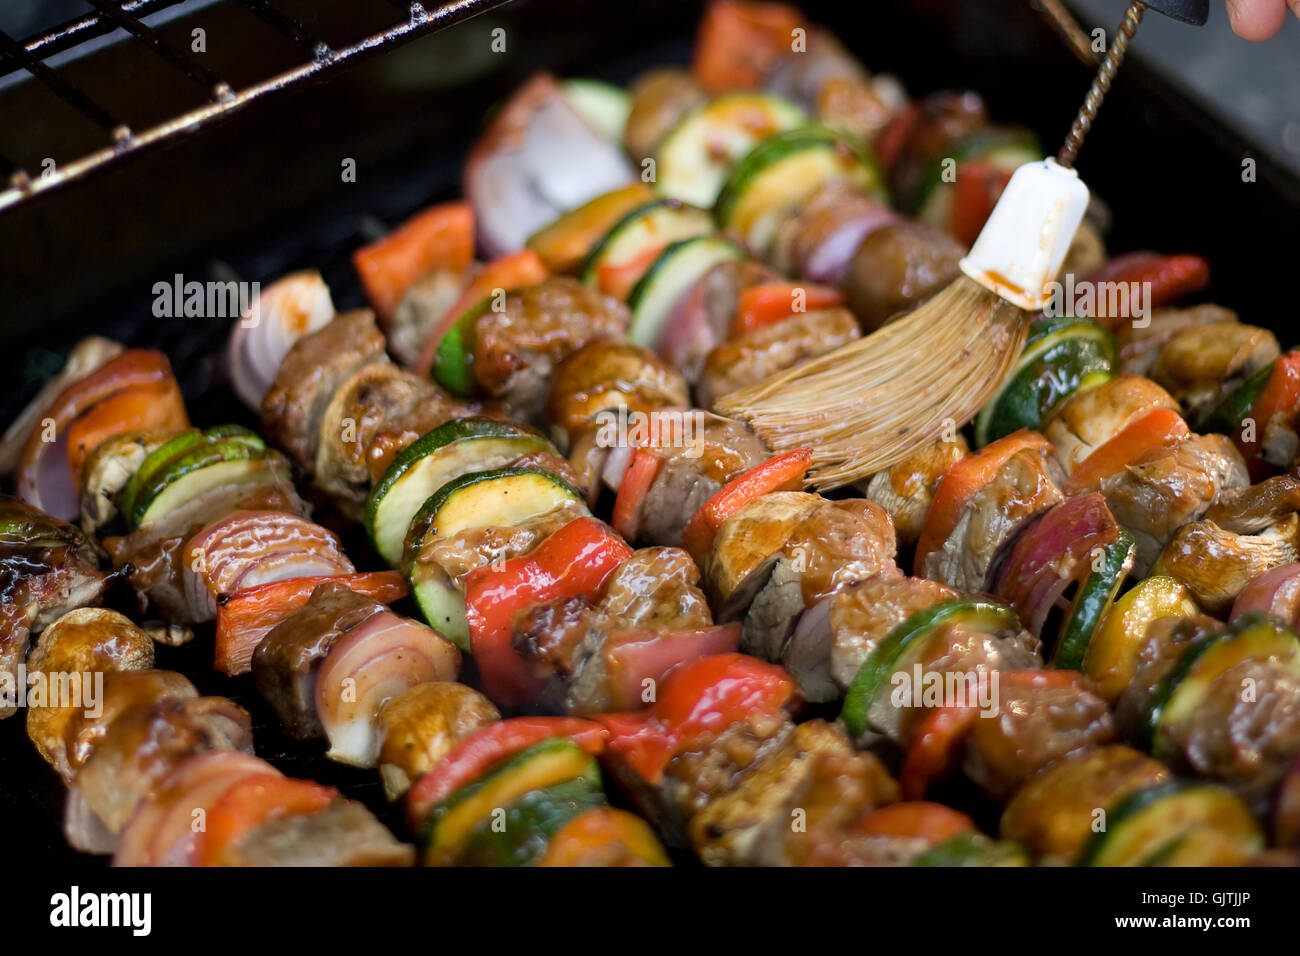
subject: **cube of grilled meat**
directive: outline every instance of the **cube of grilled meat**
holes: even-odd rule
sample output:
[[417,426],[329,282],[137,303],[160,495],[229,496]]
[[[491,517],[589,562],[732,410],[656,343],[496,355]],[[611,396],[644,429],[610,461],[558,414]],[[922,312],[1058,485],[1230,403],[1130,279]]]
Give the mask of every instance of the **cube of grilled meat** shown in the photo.
[[1019,533],[1032,519],[1065,499],[1060,489],[1064,476],[1049,444],[1023,449],[1004,463],[993,480],[978,491],[965,508],[956,526],[940,548],[926,555],[921,574],[965,591],[983,591],[989,588],[998,561]]
[[847,690],[874,649],[891,631],[914,613],[941,602],[955,599],[960,596],[956,590],[938,582],[907,576],[896,570],[886,571],[844,587],[829,598],[826,630],[828,647],[826,656],[829,676],[841,693]]
[[929,95],[916,104],[919,112],[890,171],[892,192],[896,196],[909,196],[923,181],[938,158],[949,155],[947,151],[959,140],[986,127],[989,121],[987,110],[980,96],[973,92],[940,91]]
[[682,376],[653,352],[628,342],[597,340],[586,344],[572,353],[557,366],[547,402],[547,417],[566,441],[597,421],[598,414],[608,410],[625,409],[629,412],[644,415],[663,408],[686,408],[689,404],[688,388]]
[[813,785],[826,772],[818,773],[818,766],[826,757],[851,763],[849,772],[863,785],[845,790],[858,801],[857,807],[837,807],[838,811],[853,817],[898,798],[897,787],[873,755],[854,752],[851,743],[840,727],[817,719],[795,726],[778,747],[769,749],[742,771],[732,788],[711,798],[690,817],[687,828],[691,843],[707,866],[770,865],[786,862],[785,855],[802,841],[794,834],[797,810],[803,809],[801,800],[818,798]]
[[629,87],[630,107],[623,138],[623,147],[629,158],[638,164],[651,155],[662,136],[688,111],[706,100],[707,96],[688,70],[676,67],[666,67],[648,71],[637,78]]
[[521,420],[541,422],[545,414],[545,405],[556,366],[575,350],[596,339],[621,339],[631,316],[620,301],[596,292],[573,278],[555,277],[506,296],[503,311],[487,310],[475,323],[474,374],[480,386],[492,397],[500,400],[510,415]]
[[99,570],[96,551],[78,527],[48,516],[14,497],[0,496],[0,675],[8,679],[0,681],[0,720],[16,713],[18,668],[26,655],[29,639],[69,610],[100,602],[109,579]]
[[218,866],[267,866],[271,867],[410,866],[414,863],[414,847],[399,842],[361,803],[340,798],[335,800],[325,810],[307,814],[297,813],[276,817],[249,830],[235,841],[223,848],[218,859]]
[[71,782],[65,816],[65,836],[74,847],[85,852],[100,853],[113,851],[122,832],[139,802],[150,795],[171,770],[188,757],[211,750],[235,750],[252,754],[252,728],[248,713],[229,699],[216,696],[163,700],[146,709],[130,713],[115,721]]
[[399,798],[417,778],[429,771],[461,741],[482,727],[500,719],[500,713],[488,698],[465,685],[450,681],[435,681],[418,684],[385,702],[376,718],[383,734],[378,764],[386,795],[391,800]]
[[1232,323],[1238,320],[1237,313],[1220,305],[1202,304],[1184,308],[1166,308],[1153,310],[1149,322],[1139,327],[1130,322],[1121,324],[1115,333],[1118,352],[1117,371],[1125,375],[1147,376],[1165,345],[1175,336],[1190,329],[1213,324]]
[[74,708],[64,731],[62,752],[56,751],[55,767],[67,784],[90,758],[100,743],[118,721],[167,700],[185,700],[198,697],[198,691],[187,677],[175,671],[148,669],[108,672],[103,679],[103,696],[94,712],[84,708]]
[[1164,547],[1180,528],[1200,518],[1221,495],[1233,489],[1245,488],[1249,482],[1244,462],[1230,439],[1221,435],[1191,435],[1173,447],[1164,446],[1151,449],[1121,471],[1104,479],[1099,487],[1116,519],[1134,536],[1137,546],[1136,574],[1144,576]]
[[706,357],[713,348],[727,340],[739,305],[740,296],[749,288],[772,281],[778,281],[780,277],[768,267],[750,258],[738,261],[730,260],[714,266],[699,279],[679,302],[657,349],[672,366],[679,370],[689,384],[694,385],[698,382]]
[[701,654],[735,649],[736,635],[727,636],[709,630],[712,620],[707,603],[698,586],[699,571],[687,553],[674,548],[649,548],[637,550],[612,573],[592,601],[582,596],[536,605],[520,615],[514,624],[513,646],[546,684],[540,696],[544,706],[579,715],[625,709],[636,702],[625,700],[627,685],[648,678],[658,680],[670,664]]
[[712,410],[719,398],[741,388],[758,383],[773,375],[853,341],[861,335],[854,316],[843,308],[796,313],[778,322],[741,334],[717,346],[708,353],[695,395],[700,406]]
[[[730,551],[709,559],[710,573],[734,577],[746,562],[752,567],[747,577],[738,587],[741,593],[754,595],[744,612],[743,650],[770,661],[780,661],[798,619],[804,610],[840,587],[893,568],[896,550],[891,519],[880,505],[861,499],[831,501],[809,494],[808,510],[791,522],[788,513],[770,512],[761,507],[744,508],[732,518],[737,523],[716,539],[714,551]],[[725,604],[730,613],[735,606],[735,588]],[[764,556],[765,541],[775,548]]]
[[867,331],[875,330],[897,315],[909,311],[945,287],[960,274],[959,263],[965,252],[961,244],[946,233],[919,222],[903,221],[884,226],[869,233],[858,247],[849,263],[842,286],[851,309]]
[[[66,613],[45,629],[27,657],[28,674],[47,674],[47,682],[57,679],[71,680],[76,674],[83,683],[98,673],[106,674],[153,668],[155,644],[148,634],[118,612],[100,608],[81,608]],[[66,776],[70,770],[67,731],[78,710],[76,706],[43,706],[27,708],[26,731],[41,755],[57,771]]]
[[434,333],[436,324],[458,300],[463,290],[478,270],[475,264],[464,270],[437,268],[416,280],[405,293],[394,313],[387,330],[388,344],[393,354],[402,365],[408,368],[414,368],[430,335]]
[[305,605],[270,631],[253,652],[252,670],[259,692],[272,707],[289,734],[299,740],[316,739],[324,735],[315,702],[316,676],[329,650],[343,635],[375,614],[385,610],[383,605],[338,583],[326,582],[315,589]]
[[1177,402],[1161,387],[1147,378],[1134,375],[1121,375],[1110,379],[1097,387],[1074,392],[1047,423],[1044,433],[1055,449],[1059,461],[1068,474],[1094,451],[1146,414],[1157,409],[1180,410]]
[[1152,573],[1173,576],[1188,588],[1199,605],[1211,613],[1227,613],[1236,597],[1253,578],[1271,569],[1300,559],[1300,514],[1293,513],[1259,534],[1241,534],[1224,529],[1209,519],[1196,520],[1178,528],[1152,567]]
[[1275,360],[1281,352],[1277,340],[1272,331],[1232,321],[1225,321],[1195,326],[1175,334],[1162,348],[1150,371],[1150,377],[1165,388],[1184,407],[1189,422],[1195,427],[1204,421],[1223,398],[1254,373]]
[[450,407],[454,402],[430,382],[403,370],[389,362],[372,362],[359,368],[335,390],[320,418],[312,474],[315,485],[333,498],[343,512],[356,521],[361,518],[371,485],[371,475],[367,461],[367,452],[375,434],[391,416],[407,411],[420,400],[429,397]]
[[741,422],[694,409],[682,420],[687,441],[656,447],[655,451],[664,461],[643,502],[639,535],[646,543],[679,546],[686,521],[728,481],[768,460],[770,454],[760,439]]
[[364,365],[387,361],[384,338],[370,310],[354,310],[334,317],[328,325],[298,340],[283,360],[262,403],[263,430],[268,439],[286,451],[305,469],[313,468],[321,418],[336,391],[352,374]]
[[417,397],[408,406],[391,409],[377,424],[365,444],[365,461],[372,483],[379,479],[399,453],[422,436],[452,419],[473,416],[491,418],[504,418],[504,412],[475,401],[455,399],[441,389],[434,389]]
[[1120,744],[1109,745],[1078,751],[1041,771],[1023,785],[1007,805],[1001,819],[1000,833],[1005,838],[1017,841],[1046,865],[1067,865],[1074,862],[1094,831],[1098,810],[1111,810],[1130,794],[1170,781],[1171,773],[1164,765],[1144,754]]
[[1206,511],[1204,518],[1225,530],[1240,534],[1257,534],[1277,524],[1300,509],[1300,478],[1291,473],[1272,477],[1243,489],[1230,489],[1218,496],[1214,505]]
[[939,482],[950,467],[970,453],[965,437],[958,433],[953,441],[940,440],[924,447],[893,466],[872,476],[862,489],[867,498],[881,505],[893,520],[896,536],[900,546],[914,544],[919,537]]
[[1091,691],[1088,680],[1081,675],[1068,682],[1061,677],[1070,672],[998,674],[996,715],[980,713],[967,740],[963,765],[968,777],[995,799],[1002,801],[1030,777],[1053,762],[1075,752],[1090,749],[1109,742],[1117,732],[1107,703]]
[[[834,36],[825,30],[814,27],[806,30],[805,51],[783,57],[770,72],[764,85],[766,90],[797,104],[812,114],[827,83],[834,80],[847,80],[866,82],[870,79],[865,69],[840,43]],[[824,117],[817,117],[825,123]]]
[[309,509],[298,494],[292,482],[275,474],[285,463],[269,461],[265,463],[266,480],[222,485],[203,492],[154,521],[149,522],[127,535],[103,539],[103,545],[116,567],[130,567],[129,579],[136,590],[147,597],[162,615],[175,622],[192,623],[203,619],[202,613],[191,601],[185,585],[186,560],[183,552],[185,543],[212,523],[237,511],[279,511],[305,516]]
[[1193,617],[1161,617],[1150,622],[1138,645],[1133,677],[1115,702],[1115,718],[1122,733],[1127,737],[1133,737],[1148,703],[1165,677],[1185,650],[1202,637],[1221,629],[1221,623],[1214,618],[1199,614]]

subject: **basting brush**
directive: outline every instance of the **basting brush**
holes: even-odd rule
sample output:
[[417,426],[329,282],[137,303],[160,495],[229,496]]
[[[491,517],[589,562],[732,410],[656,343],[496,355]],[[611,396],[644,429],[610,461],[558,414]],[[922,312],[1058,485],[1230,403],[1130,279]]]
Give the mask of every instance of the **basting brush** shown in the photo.
[[1022,350],[1032,316],[1048,303],[1051,289],[1088,204],[1090,192],[1072,167],[1147,7],[1183,21],[1203,25],[1208,14],[1208,0],[1144,0],[1129,7],[1058,155],[1017,169],[961,267],[963,275],[916,310],[865,337],[748,388],[727,395],[718,403],[721,413],[746,421],[775,453],[811,446],[814,464],[808,480],[815,488],[828,489],[858,481],[894,464],[926,444],[955,433],[997,392]]

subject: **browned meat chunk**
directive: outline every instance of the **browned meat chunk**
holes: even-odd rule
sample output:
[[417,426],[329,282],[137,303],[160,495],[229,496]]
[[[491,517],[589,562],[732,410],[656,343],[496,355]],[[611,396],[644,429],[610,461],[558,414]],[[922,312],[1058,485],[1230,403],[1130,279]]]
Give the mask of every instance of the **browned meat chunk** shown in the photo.
[[1276,337],[1268,330],[1231,321],[1193,326],[1176,334],[1164,345],[1150,372],[1150,377],[1169,391],[1184,407],[1189,421],[1194,426],[1203,421],[1225,396],[1251,375],[1276,359],[1280,352]]
[[628,156],[637,163],[652,155],[655,147],[664,134],[690,109],[704,102],[707,96],[688,71],[680,68],[668,67],[649,71],[638,78],[628,89],[631,105],[624,133],[623,146]]
[[1179,528],[1201,517],[1220,494],[1232,489],[1247,487],[1248,478],[1243,460],[1229,438],[1219,435],[1193,435],[1172,448],[1159,447],[1142,456],[1123,470],[1103,480],[1100,489],[1117,520],[1134,535],[1138,550],[1135,574],[1144,575],[1164,546]]
[[689,403],[688,389],[682,376],[653,352],[630,343],[599,340],[588,343],[571,354],[557,367],[547,403],[547,413],[551,423],[567,436],[573,436],[595,422],[599,413],[609,410],[626,409],[629,413],[646,414],[666,407],[686,407]]
[[1277,566],[1294,562],[1300,557],[1300,515],[1292,513],[1286,518],[1259,535],[1239,534],[1224,530],[1210,520],[1198,520],[1183,526],[1176,531],[1152,567],[1152,573],[1173,576],[1188,588],[1201,607],[1212,613],[1227,613],[1235,598],[1253,578]]
[[477,320],[474,370],[478,383],[493,397],[502,401],[510,415],[527,421],[544,418],[545,405],[555,367],[566,357],[592,340],[621,338],[630,318],[625,306],[613,298],[601,294],[571,278],[556,277],[507,295],[503,311],[488,310]]
[[944,582],[964,591],[987,591],[998,561],[1020,531],[1036,516],[1065,499],[1058,485],[1063,481],[1063,474],[1049,446],[1023,449],[1008,459],[991,482],[979,490],[964,510],[956,526],[941,548],[928,554],[921,569],[923,576]]
[[361,803],[338,798],[324,810],[317,813],[281,816],[252,829],[220,852],[219,865],[234,866],[305,867],[372,866],[411,866],[414,862],[414,849],[399,842]]
[[1237,321],[1237,313],[1220,306],[1209,303],[1185,308],[1154,309],[1149,323],[1140,328],[1131,323],[1124,323],[1116,331],[1116,341],[1118,348],[1118,370],[1126,375],[1147,376],[1165,345],[1175,336],[1186,330],[1205,325]]
[[373,314],[366,309],[339,314],[325,327],[298,340],[282,362],[271,387],[263,398],[262,415],[265,434],[271,441],[284,449],[305,468],[313,467],[320,420],[339,386],[359,368],[370,363],[386,361],[384,337],[376,325]]
[[413,781],[430,770],[460,742],[481,728],[500,719],[500,713],[490,700],[480,693],[462,684],[450,681],[434,681],[419,684],[388,700],[376,716],[382,735],[378,764],[386,794],[391,801],[405,793]]
[[773,375],[837,348],[859,337],[860,331],[852,315],[842,308],[794,314],[776,323],[762,327],[733,338],[715,347],[708,355],[695,395],[700,406],[712,409],[719,398],[741,388],[758,383]]
[[863,490],[867,498],[881,505],[891,515],[899,545],[914,544],[919,537],[939,482],[950,467],[970,452],[965,438],[958,432],[954,441],[941,440],[925,447],[888,469],[871,476]]
[[770,456],[762,441],[740,422],[701,411],[688,412],[690,427],[683,430],[690,440],[654,449],[665,460],[643,503],[639,534],[648,543],[676,546],[680,544],[682,531],[692,515],[727,482],[766,460]]
[[997,715],[977,717],[967,743],[964,765],[968,776],[995,799],[1004,799],[1024,781],[1050,763],[1069,754],[1107,743],[1115,736],[1115,726],[1106,702],[1091,692],[1082,676],[1068,684],[1057,679],[1062,672],[1030,674],[999,674]]
[[843,286],[850,307],[868,332],[878,328],[896,315],[910,310],[942,289],[960,274],[958,263],[966,252],[957,241],[942,231],[920,223],[908,221],[885,226],[870,233],[855,252],[846,272]]
[[126,716],[152,707],[161,701],[190,699],[198,696],[198,692],[188,678],[174,671],[148,669],[144,670],[110,672],[104,676],[102,698],[94,716],[86,708],[76,709],[66,723],[62,761],[56,761],[56,768],[68,783],[87,761],[112,727]]
[[1194,642],[1205,635],[1221,629],[1220,622],[1208,616],[1199,615],[1191,618],[1165,617],[1152,620],[1139,644],[1133,678],[1122,692],[1115,706],[1116,720],[1122,732],[1131,737],[1137,730],[1142,713],[1161,682],[1185,650]]
[[315,700],[315,684],[319,669],[330,649],[343,635],[375,614],[384,610],[384,606],[337,583],[324,583],[315,589],[305,606],[270,631],[257,646],[252,657],[252,670],[259,692],[272,707],[288,732],[297,739],[314,739],[323,735]]

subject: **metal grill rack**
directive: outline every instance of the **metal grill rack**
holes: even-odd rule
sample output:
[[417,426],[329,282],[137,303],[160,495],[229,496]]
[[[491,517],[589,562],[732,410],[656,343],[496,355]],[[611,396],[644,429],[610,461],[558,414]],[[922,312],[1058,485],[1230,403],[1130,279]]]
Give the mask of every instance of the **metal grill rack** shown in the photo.
[[[370,5],[389,9],[402,17],[387,28],[342,44],[329,44],[313,36],[310,29],[275,5],[275,0],[221,0],[246,9],[294,43],[306,57],[300,65],[237,89],[143,21],[149,16],[178,5],[184,0],[86,0],[87,13],[42,35],[19,41],[0,31],[0,79],[23,70],[100,131],[108,141],[102,147],[79,157],[63,160],[35,174],[5,156],[5,143],[0,139],[1,212],[136,153],[193,132],[226,117],[257,100],[306,85],[351,64],[425,34],[441,30],[505,3],[509,0],[457,0],[432,6],[415,0],[365,0]],[[117,31],[125,31],[130,42],[142,45],[174,71],[202,90],[206,100],[199,106],[137,131],[128,118],[116,116],[97,101],[95,93],[74,83],[47,61]]]

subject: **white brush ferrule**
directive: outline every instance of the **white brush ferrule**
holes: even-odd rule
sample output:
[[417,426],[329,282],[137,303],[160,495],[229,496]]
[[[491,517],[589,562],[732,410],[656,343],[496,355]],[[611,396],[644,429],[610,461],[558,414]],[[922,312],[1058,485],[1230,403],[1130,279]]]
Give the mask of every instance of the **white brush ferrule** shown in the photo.
[[1018,167],[966,258],[959,263],[965,274],[999,296],[1027,311],[1040,311],[1051,298],[1051,285],[1059,272],[1089,202],[1089,190],[1074,170],[1060,165],[1051,158]]

